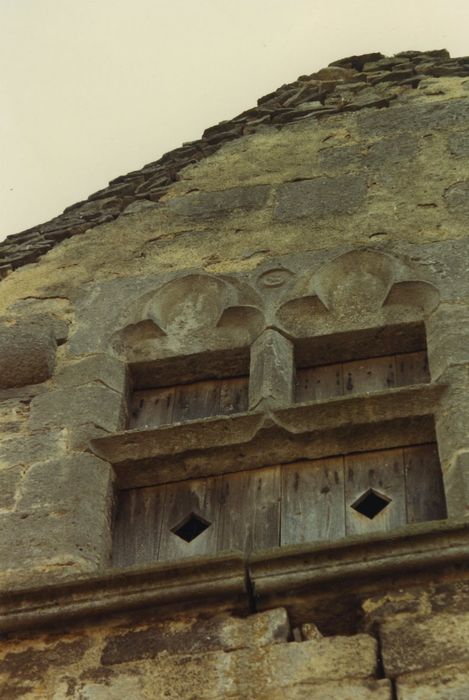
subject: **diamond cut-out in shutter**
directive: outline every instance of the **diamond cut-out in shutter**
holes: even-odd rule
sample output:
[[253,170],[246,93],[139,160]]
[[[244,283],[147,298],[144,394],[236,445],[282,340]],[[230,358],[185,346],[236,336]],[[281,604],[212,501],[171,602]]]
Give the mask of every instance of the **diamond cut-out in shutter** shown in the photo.
[[374,518],[388,506],[392,499],[385,496],[370,488],[355,501],[351,506],[356,511],[370,519]]
[[211,523],[200,516],[192,512],[179,524],[175,527],[170,529],[173,533],[185,541],[190,543],[211,526]]

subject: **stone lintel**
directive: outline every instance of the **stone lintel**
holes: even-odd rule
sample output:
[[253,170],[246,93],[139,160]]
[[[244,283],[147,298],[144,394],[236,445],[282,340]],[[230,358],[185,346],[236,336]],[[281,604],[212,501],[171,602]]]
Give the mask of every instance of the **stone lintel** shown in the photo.
[[386,391],[294,405],[289,408],[274,410],[270,419],[262,413],[251,412],[232,416],[221,416],[145,430],[124,431],[92,440],[92,446],[96,454],[114,465],[119,488],[151,485],[250,469],[303,458],[316,459],[348,451],[362,451],[429,442],[435,439],[432,416],[436,402],[445,390],[444,385],[419,385],[392,389]]

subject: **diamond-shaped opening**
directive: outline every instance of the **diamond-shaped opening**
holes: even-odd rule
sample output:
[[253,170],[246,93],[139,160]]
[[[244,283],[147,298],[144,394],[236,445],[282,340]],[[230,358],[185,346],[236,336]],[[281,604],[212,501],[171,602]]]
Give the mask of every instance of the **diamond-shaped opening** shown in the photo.
[[374,518],[388,506],[392,499],[385,496],[370,488],[351,505],[353,509],[370,519]]
[[192,512],[179,524],[175,527],[170,529],[173,533],[188,543],[193,541],[209,527],[210,527],[211,523],[200,516]]

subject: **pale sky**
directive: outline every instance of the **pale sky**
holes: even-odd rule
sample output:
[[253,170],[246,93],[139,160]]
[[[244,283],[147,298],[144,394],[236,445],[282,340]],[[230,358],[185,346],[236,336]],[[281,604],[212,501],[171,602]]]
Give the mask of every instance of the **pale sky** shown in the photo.
[[0,0],[0,238],[43,222],[107,184],[108,180],[159,158],[165,152],[200,136],[204,129],[255,105],[257,98],[302,75],[311,73],[344,56],[378,51],[388,55],[407,49],[423,50],[447,48],[453,56],[469,55],[469,0],[248,0]]

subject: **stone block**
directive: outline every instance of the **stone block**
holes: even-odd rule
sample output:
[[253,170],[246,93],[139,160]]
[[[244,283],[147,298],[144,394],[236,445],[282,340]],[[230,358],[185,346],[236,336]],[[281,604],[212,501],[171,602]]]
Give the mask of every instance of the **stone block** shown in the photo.
[[469,450],[457,453],[453,459],[443,472],[446,500],[448,513],[448,517],[453,518],[459,518],[469,516]]
[[277,190],[277,202],[274,213],[275,220],[282,222],[287,222],[306,217],[320,219],[350,214],[364,206],[367,193],[366,179],[362,176],[353,174],[346,174],[335,177],[319,177],[314,179],[295,182],[289,182],[279,186]]
[[0,521],[0,568],[4,573],[12,569],[23,569],[48,566],[78,566],[79,570],[91,570],[108,563],[110,548],[110,526],[111,520],[113,472],[107,463],[91,455],[84,454],[55,461],[39,463],[31,467],[23,478],[16,512],[3,516]]
[[462,180],[453,184],[445,191],[444,198],[449,212],[466,219],[469,214],[469,180]]
[[191,193],[169,200],[167,206],[175,213],[182,216],[197,218],[210,218],[218,216],[225,216],[236,210],[249,212],[260,209],[266,205],[270,191],[270,186],[264,185],[257,185],[250,187],[238,187],[217,191]]
[[400,106],[394,106],[390,109],[380,110],[363,110],[357,116],[357,124],[360,134],[368,138],[373,136],[394,135],[400,131],[427,131],[433,129],[449,129],[467,125],[467,101],[463,99],[453,99],[441,102],[432,102],[424,104],[412,104]]
[[48,322],[42,323],[38,320],[30,321],[21,319],[9,320],[4,319],[0,326],[0,388],[7,388],[39,383],[48,379],[51,375],[55,364],[56,342],[52,328]]
[[433,382],[439,378],[448,367],[465,363],[469,363],[469,305],[461,304],[441,304],[426,322],[427,340],[427,347],[431,374]]
[[283,688],[275,689],[270,689],[267,693],[259,695],[254,688],[249,696],[233,696],[231,700],[393,700],[392,690],[390,682],[386,679],[378,681],[373,680],[357,681],[349,679],[341,682],[331,682],[311,685],[307,683],[303,684],[293,684]]
[[[448,143],[449,149],[452,155],[459,157],[469,157],[469,131],[460,131],[452,133],[448,136]],[[469,81],[467,84],[469,85]]]
[[107,387],[124,395],[127,387],[127,371],[126,364],[111,355],[103,354],[97,355],[93,355],[66,365],[60,368],[54,377],[55,381],[59,388],[75,387],[98,382]]
[[[90,700],[120,700],[125,697],[134,700],[159,700],[164,697],[170,700],[218,700],[225,698],[229,700],[392,700],[391,686],[388,680],[376,681],[372,680],[358,681],[348,679],[344,681],[315,684],[297,684],[293,681],[286,687],[271,688],[266,692],[259,689],[256,683],[250,688],[230,677],[225,680],[221,678],[218,688],[214,689],[211,683],[203,683],[202,679],[199,684],[192,686],[182,684],[181,679],[186,674],[183,666],[181,669],[172,671],[177,674],[173,684],[178,690],[174,691],[169,680],[165,696],[154,693],[152,684],[150,667],[137,676],[128,668],[125,673],[106,674],[106,680],[95,680],[85,680],[73,685],[80,693],[78,697]],[[70,686],[70,674],[68,674],[69,683],[64,676],[49,686],[52,692],[63,689],[63,697],[66,697],[67,690]],[[99,671],[94,669],[89,672],[91,677],[99,678]],[[243,688],[240,693],[236,692],[236,686]],[[182,686],[184,689],[181,694],[177,694]],[[161,686],[160,679],[157,683],[158,690]],[[243,671],[239,669],[240,676]]]
[[123,427],[125,419],[126,407],[124,397],[119,393],[108,387],[99,385],[87,385],[53,390],[35,397],[31,404],[31,410],[30,425],[31,429],[39,429],[57,426],[64,427],[75,427],[88,423],[93,423],[98,427],[108,431],[117,431]]
[[0,470],[0,510],[5,509],[12,509],[15,504],[15,500],[16,492],[25,470],[23,467],[16,466]]
[[289,406],[292,402],[294,386],[294,348],[292,342],[277,331],[268,328],[256,340],[251,347],[249,394],[249,405],[251,410],[260,406],[269,407]]
[[440,458],[444,477],[446,477],[450,466],[454,464],[455,457],[462,451],[469,450],[469,364],[450,368],[442,376],[440,380],[448,385],[435,407],[434,417]]
[[104,665],[108,665],[153,658],[161,654],[195,654],[217,650],[230,651],[245,648],[256,648],[287,641],[290,634],[290,628],[287,613],[283,607],[241,619],[224,615],[206,620],[191,618],[159,622],[142,626],[109,638],[103,651],[101,661]]
[[450,665],[423,672],[408,674],[398,679],[396,684],[397,696],[397,700],[466,700],[469,696],[469,666],[453,666]]
[[451,663],[469,662],[469,612],[458,614],[441,614],[421,619],[413,619],[411,624],[407,618],[401,618],[385,620],[380,627],[380,633],[382,649],[382,655],[386,676],[393,678],[402,674],[446,665],[450,659]]
[[[382,690],[373,678],[376,671],[377,641],[367,635],[357,635],[353,637],[332,637],[314,641],[279,643],[258,647],[238,649],[230,652],[220,651],[182,655],[160,654],[154,659],[133,662],[119,666],[120,674],[137,673],[143,684],[143,696],[147,692],[150,697],[177,700],[184,698],[239,698],[248,699],[270,698],[273,692],[287,697],[291,686],[297,686],[310,694],[305,697],[314,697],[315,687],[323,685],[323,699],[327,698],[325,682],[332,681],[329,691],[330,698],[362,697],[347,695],[346,688],[355,686],[363,691],[363,699],[371,696],[364,693],[371,688]],[[116,667],[107,667],[110,671],[107,675],[108,681],[117,671]],[[330,695],[340,688],[343,694]],[[387,694],[377,696],[388,699]]]
[[[24,697],[26,692],[30,691],[29,697],[46,698],[58,698],[53,687],[45,691],[45,679],[52,674],[56,673],[60,674],[69,671],[71,666],[80,662],[91,645],[90,640],[85,637],[61,640],[45,639],[42,643],[32,642],[26,640],[21,644],[2,645],[2,649],[0,653],[0,677],[1,697],[7,700]],[[40,686],[41,691],[37,692]]]
[[65,435],[63,431],[55,430],[57,431],[43,431],[31,434],[25,434],[5,439],[0,442],[0,470],[4,467],[19,465],[27,467],[35,463],[52,459],[65,451]]

